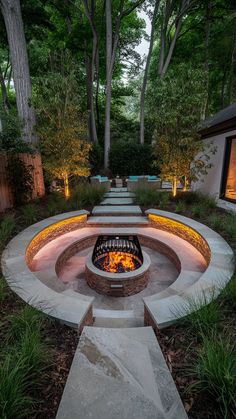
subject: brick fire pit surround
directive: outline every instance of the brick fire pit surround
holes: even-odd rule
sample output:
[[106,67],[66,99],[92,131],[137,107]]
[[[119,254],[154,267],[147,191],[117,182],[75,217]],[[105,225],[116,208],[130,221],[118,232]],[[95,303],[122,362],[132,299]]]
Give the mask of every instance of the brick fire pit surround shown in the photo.
[[121,273],[116,273],[106,272],[102,271],[96,267],[93,263],[92,258],[92,251],[88,255],[86,261],[85,271],[87,284],[98,293],[110,296],[117,297],[121,297],[130,296],[138,293],[142,291],[147,285],[149,278],[149,270],[151,262],[149,257],[147,253],[143,251],[143,263],[141,267],[135,270],[129,272]]

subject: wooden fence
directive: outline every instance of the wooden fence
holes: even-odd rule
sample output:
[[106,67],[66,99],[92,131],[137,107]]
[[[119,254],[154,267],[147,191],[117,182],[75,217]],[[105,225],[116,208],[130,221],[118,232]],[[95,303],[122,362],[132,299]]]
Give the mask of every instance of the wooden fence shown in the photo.
[[[43,178],[42,165],[41,156],[38,154],[33,155],[24,153],[18,155],[21,159],[27,166],[30,165],[33,167],[32,173],[33,179],[33,185],[32,198],[34,199],[38,197],[42,197],[45,193],[44,183]],[[8,159],[6,154],[0,154],[0,212],[2,212],[9,208],[13,207],[13,198],[10,186],[7,179],[7,169]]]

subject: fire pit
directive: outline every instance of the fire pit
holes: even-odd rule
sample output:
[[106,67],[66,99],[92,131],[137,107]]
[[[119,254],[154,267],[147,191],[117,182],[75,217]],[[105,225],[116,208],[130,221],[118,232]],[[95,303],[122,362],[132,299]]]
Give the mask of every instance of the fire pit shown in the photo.
[[88,285],[99,293],[114,296],[127,296],[135,294],[144,289],[147,285],[149,274],[150,259],[146,253],[142,252],[138,237],[134,235],[122,236],[112,236],[107,235],[103,236],[99,236],[96,242],[93,252],[89,254],[86,263],[86,278]]
[[143,257],[140,245],[137,236],[99,236],[95,245],[93,253],[92,260],[94,264],[97,268],[107,272],[120,273],[129,272],[138,269],[142,265],[143,261]]

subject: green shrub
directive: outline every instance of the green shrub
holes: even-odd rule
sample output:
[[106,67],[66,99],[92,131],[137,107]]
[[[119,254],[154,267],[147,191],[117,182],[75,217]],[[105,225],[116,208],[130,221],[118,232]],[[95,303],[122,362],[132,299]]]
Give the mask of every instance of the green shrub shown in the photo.
[[122,176],[135,175],[149,175],[155,172],[152,165],[153,161],[152,148],[150,145],[146,144],[142,145],[135,141],[114,141],[111,146],[110,153],[110,170],[114,176],[118,175]]
[[168,199],[168,194],[164,192],[161,192],[156,190],[150,186],[145,184],[146,185],[141,185],[136,188],[134,192],[135,196],[135,202],[143,206],[149,206],[158,205],[162,202],[163,204],[167,205]]
[[68,202],[62,194],[57,192],[52,192],[54,193],[51,193],[46,204],[46,208],[49,215],[50,216],[61,213],[66,212],[70,209]]
[[8,215],[5,215],[0,225],[0,248],[1,246],[3,247],[10,238],[12,234],[15,229],[16,225],[14,216],[10,214],[6,214]]
[[206,214],[206,207],[202,204],[196,204],[192,206],[191,211],[193,216],[197,218],[200,218]]
[[227,304],[230,310],[235,310],[236,308],[236,275],[234,275],[232,279],[231,279],[223,290],[220,296],[220,300],[222,300],[224,304]]
[[188,205],[190,205],[195,204],[199,202],[199,197],[198,193],[190,191],[185,191],[187,192],[177,192],[177,193],[176,197],[172,197],[172,201],[173,200],[176,202],[184,202]]
[[161,192],[159,204],[159,208],[163,210],[166,210],[169,202],[170,198],[169,194],[166,192]]
[[100,203],[103,198],[105,193],[105,189],[104,186],[97,184],[99,185],[95,185],[84,183],[86,184],[81,184],[75,187],[72,192],[69,200],[69,204],[71,208],[71,209],[75,210],[93,206]]
[[184,213],[186,210],[186,206],[185,202],[181,202],[181,201],[177,203],[175,208],[175,212],[180,213]]
[[219,230],[222,225],[222,218],[216,214],[211,214],[208,219],[212,228],[216,230]]
[[219,403],[221,412],[218,417],[227,419],[233,417],[235,410],[236,380],[236,346],[235,341],[228,336],[222,337],[214,334],[210,337],[203,336],[203,346],[198,350],[196,363],[193,370],[198,381],[197,384],[202,391],[208,391],[215,399]]
[[223,224],[223,228],[226,233],[232,241],[236,244],[236,214],[228,214],[228,215],[224,217]]
[[23,218],[26,224],[29,225],[33,224],[37,219],[37,217],[38,211],[36,206],[32,204],[29,204],[25,206],[21,209],[23,217]]

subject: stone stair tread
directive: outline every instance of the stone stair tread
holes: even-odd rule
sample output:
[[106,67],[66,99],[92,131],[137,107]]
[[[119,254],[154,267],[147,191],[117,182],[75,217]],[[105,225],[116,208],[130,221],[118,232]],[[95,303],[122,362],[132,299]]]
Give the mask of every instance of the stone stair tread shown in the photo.
[[118,188],[110,188],[109,191],[112,192],[127,192],[127,190],[128,192],[127,187],[122,187]]
[[90,216],[88,219],[87,223],[88,225],[101,223],[102,224],[134,224],[147,225],[149,224],[148,219],[147,217],[141,216],[128,216],[130,217],[122,216]]
[[56,419],[82,419],[86,418],[95,419],[134,419],[152,418],[187,419],[187,415],[154,333],[151,327],[119,328],[84,327],[72,364],[57,414]]
[[117,198],[113,198],[107,197],[99,204],[102,205],[128,205],[133,204],[133,198],[131,197],[127,197],[123,198],[119,197]]
[[134,197],[134,194],[131,192],[109,192],[104,195],[105,198],[125,198]]
[[142,212],[139,206],[133,205],[114,205],[110,206],[105,205],[101,206],[95,206],[92,211],[92,215],[99,214],[135,214],[133,215],[140,214],[141,216]]

